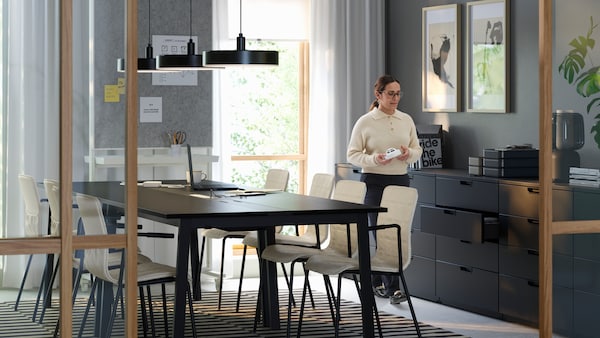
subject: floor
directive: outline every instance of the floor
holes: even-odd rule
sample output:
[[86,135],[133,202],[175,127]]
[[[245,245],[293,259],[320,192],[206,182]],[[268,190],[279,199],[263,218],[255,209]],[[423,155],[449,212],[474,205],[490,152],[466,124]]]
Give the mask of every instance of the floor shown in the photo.
[[[467,336],[477,338],[529,338],[538,337],[538,329],[483,316],[477,315],[472,313],[413,297],[413,302],[418,320],[425,323]],[[378,310],[411,318],[407,303],[396,305],[389,304],[388,299],[377,298]],[[358,302],[358,297],[352,281],[344,278],[342,289],[344,299]],[[15,301],[17,289],[1,289],[0,294],[0,301],[10,300]],[[317,275],[311,278],[311,284],[314,290],[324,292],[324,285],[321,277]],[[206,290],[215,290],[216,281],[210,275],[203,279],[202,288]],[[238,284],[238,279],[226,279],[223,286],[224,290],[237,290]],[[244,279],[244,290],[255,290],[258,285],[258,279]],[[26,291],[23,295],[23,299],[31,299],[37,295],[34,291]],[[285,281],[280,278],[280,288],[285,288]],[[296,277],[295,284],[302,285],[302,280]]]
[[[425,323],[467,336],[477,338],[534,338],[539,336],[538,329],[475,314],[421,299],[413,297],[413,303],[418,320]],[[392,305],[387,299],[377,298],[378,310],[400,315],[410,319],[408,304]],[[344,278],[342,288],[343,298],[349,300],[358,302],[358,295],[352,281]],[[315,276],[310,278],[312,289],[325,292],[322,276]],[[224,290],[236,290],[238,286],[238,279],[224,280]],[[257,289],[258,280],[244,280],[244,290]],[[214,290],[214,284],[209,281],[203,281],[203,289]],[[294,281],[294,285],[301,285],[302,281],[298,278]],[[284,282],[281,278],[279,288],[286,288]]]

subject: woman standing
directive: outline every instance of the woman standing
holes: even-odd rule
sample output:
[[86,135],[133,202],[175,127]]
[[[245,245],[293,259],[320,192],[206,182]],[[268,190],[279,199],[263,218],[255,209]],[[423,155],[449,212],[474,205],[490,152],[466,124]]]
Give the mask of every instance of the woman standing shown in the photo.
[[[403,95],[399,81],[389,75],[383,75],[377,79],[374,85],[375,100],[372,104],[369,112],[359,118],[352,131],[347,153],[348,161],[354,165],[362,168],[361,181],[366,182],[367,190],[364,203],[370,205],[380,205],[384,188],[389,185],[409,186],[410,182],[407,173],[407,169],[410,164],[419,160],[422,153],[413,119],[407,114],[398,110],[397,106]],[[395,276],[373,276],[372,283],[375,294],[381,297],[390,297],[391,304],[397,304],[407,299],[400,290],[399,279]],[[400,149],[401,154],[393,158],[386,159],[386,151],[390,148]],[[377,213],[369,214],[369,226],[377,225]],[[374,247],[377,240],[373,237],[371,242]]]

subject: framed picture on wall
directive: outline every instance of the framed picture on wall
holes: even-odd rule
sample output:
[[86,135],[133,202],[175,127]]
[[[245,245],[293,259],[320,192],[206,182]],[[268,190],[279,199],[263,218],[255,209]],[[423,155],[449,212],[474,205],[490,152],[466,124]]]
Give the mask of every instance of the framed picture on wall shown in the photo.
[[509,109],[509,45],[509,0],[484,0],[484,1],[467,2],[467,81],[466,110],[470,112],[506,113]]
[[460,56],[461,46],[460,41],[461,37],[460,28],[460,12],[458,4],[424,7],[422,11],[422,109],[426,112],[455,112],[460,110],[460,91],[461,85]]

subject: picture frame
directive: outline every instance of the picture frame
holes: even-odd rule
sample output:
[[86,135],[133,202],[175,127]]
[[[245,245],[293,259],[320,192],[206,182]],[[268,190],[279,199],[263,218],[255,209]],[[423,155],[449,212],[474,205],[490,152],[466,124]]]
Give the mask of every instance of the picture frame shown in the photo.
[[422,12],[422,111],[427,112],[456,112],[460,110],[461,92],[461,31],[460,27],[461,19],[460,8],[458,4],[423,7]]
[[509,58],[510,54],[509,19],[509,0],[485,0],[481,1],[467,2],[466,6],[467,20],[467,52],[466,62],[467,66],[466,85],[466,110],[470,112],[491,113],[506,113],[510,110],[509,89]]

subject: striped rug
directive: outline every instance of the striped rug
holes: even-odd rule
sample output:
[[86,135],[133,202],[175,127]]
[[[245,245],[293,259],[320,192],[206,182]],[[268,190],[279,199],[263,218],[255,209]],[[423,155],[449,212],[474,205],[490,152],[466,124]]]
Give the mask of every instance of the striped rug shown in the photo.
[[[256,333],[252,332],[255,311],[256,293],[248,291],[242,295],[240,313],[235,313],[236,291],[225,291],[221,310],[217,310],[217,292],[203,292],[203,300],[194,302],[194,309],[199,337],[229,337],[233,338],[256,337],[285,337],[286,328],[285,323],[287,311],[287,296],[284,292],[280,293],[282,328],[278,330],[273,330],[259,326]],[[58,305],[48,309],[42,324],[33,323],[31,319],[35,302],[31,300],[22,300],[18,311],[13,311],[14,303],[0,303],[0,337],[33,337],[40,338],[51,337],[58,317]],[[316,308],[306,307],[302,328],[302,337],[334,337],[334,332],[326,296],[322,294],[315,294]],[[362,337],[360,305],[349,301],[342,301],[342,319],[340,329],[340,337]],[[412,320],[387,313],[380,312],[384,337],[416,337]],[[420,326],[423,337],[465,337],[458,334],[423,323]],[[157,298],[154,306],[156,331],[158,337],[166,337],[163,322],[162,303]],[[74,307],[73,330],[75,336],[78,332],[86,302],[86,299],[79,299]],[[119,315],[114,326],[112,337],[123,337],[123,322]],[[295,337],[299,311],[299,307],[292,310],[292,333]],[[93,337],[93,312],[84,331],[84,337]],[[185,337],[192,337],[190,321],[187,320]],[[141,321],[139,327],[139,337],[143,336]],[[172,297],[168,297],[168,302],[172,307]],[[169,310],[168,317],[170,321],[172,314]],[[296,300],[301,298],[299,290]]]

